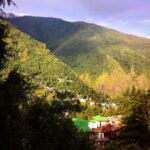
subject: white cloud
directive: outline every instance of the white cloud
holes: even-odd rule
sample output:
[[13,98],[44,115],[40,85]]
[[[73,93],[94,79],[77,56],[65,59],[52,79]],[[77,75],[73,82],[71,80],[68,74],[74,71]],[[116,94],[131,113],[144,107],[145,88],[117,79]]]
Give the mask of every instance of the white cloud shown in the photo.
[[150,19],[145,19],[141,21],[142,23],[146,24],[150,24]]
[[62,17],[65,21],[73,22],[77,21],[75,19],[66,17]]
[[96,22],[96,24],[101,26],[108,27],[109,27],[109,23],[107,22]]
[[16,15],[17,16],[29,16],[31,14],[20,12],[10,12]]
[[150,39],[150,35],[146,37],[148,38],[149,39]]

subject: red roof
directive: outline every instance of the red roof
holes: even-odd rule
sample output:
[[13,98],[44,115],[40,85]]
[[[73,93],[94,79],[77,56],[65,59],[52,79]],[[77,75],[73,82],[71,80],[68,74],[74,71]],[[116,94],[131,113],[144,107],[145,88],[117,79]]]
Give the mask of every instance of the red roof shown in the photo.
[[102,131],[102,128],[92,128],[92,132],[98,133]]
[[104,132],[108,132],[115,131],[121,128],[123,126],[121,125],[114,125],[108,124],[104,126],[103,127],[102,131]]

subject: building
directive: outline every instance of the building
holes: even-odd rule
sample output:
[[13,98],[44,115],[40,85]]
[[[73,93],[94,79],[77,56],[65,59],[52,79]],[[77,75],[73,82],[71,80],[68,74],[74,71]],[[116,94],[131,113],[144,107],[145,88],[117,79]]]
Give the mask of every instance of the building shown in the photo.
[[80,132],[89,132],[90,134],[90,138],[93,143],[95,146],[97,150],[103,150],[106,143],[115,138],[117,134],[117,132],[122,126],[120,122],[120,120],[121,116],[104,117],[99,115],[92,117],[93,120],[82,120],[75,118],[73,120],[74,123],[77,128],[78,128]]
[[101,127],[97,128],[93,128],[90,133],[90,137],[97,150],[102,150],[107,142],[108,142],[116,137],[117,133],[117,131],[123,126],[119,125],[114,125],[108,124],[106,125],[105,125]]
[[90,106],[95,106],[97,103],[97,101],[95,100],[90,100],[89,102]]

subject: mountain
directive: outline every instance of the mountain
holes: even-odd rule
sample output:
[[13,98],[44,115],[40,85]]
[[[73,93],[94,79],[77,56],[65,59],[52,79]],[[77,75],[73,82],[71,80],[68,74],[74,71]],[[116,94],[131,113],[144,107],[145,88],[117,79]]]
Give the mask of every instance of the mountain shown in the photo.
[[16,18],[17,16],[15,14],[11,13],[7,13],[2,10],[0,10],[0,16],[4,18]]
[[6,43],[5,50],[6,48],[6,53],[8,53],[7,62],[5,65],[7,67],[0,72],[1,78],[1,80],[6,78],[12,69],[17,68],[20,73],[27,76],[31,81],[33,85],[38,86],[39,88],[38,92],[39,91],[43,89],[48,89],[48,91],[50,91],[54,89],[60,91],[68,91],[76,95],[87,96],[93,96],[97,95],[93,90],[89,88],[81,81],[73,70],[65,64],[58,59],[55,55],[51,53],[49,49],[47,49],[46,45],[35,40],[31,38],[31,37],[15,28],[12,24],[7,21],[3,20],[5,19],[0,19],[0,25],[5,27],[5,36],[2,40]]
[[24,17],[20,17],[14,18],[9,20],[14,24],[22,31],[28,34],[37,40],[45,43],[52,51],[56,56],[72,68],[89,87],[93,87],[94,89],[110,96],[114,96],[120,94],[128,89],[130,89],[134,86],[141,89],[147,89],[150,84],[149,80],[150,78],[150,40],[148,39],[131,35],[122,33],[117,31],[93,24],[82,22],[69,22],[59,19],[54,18],[34,17],[26,16]]

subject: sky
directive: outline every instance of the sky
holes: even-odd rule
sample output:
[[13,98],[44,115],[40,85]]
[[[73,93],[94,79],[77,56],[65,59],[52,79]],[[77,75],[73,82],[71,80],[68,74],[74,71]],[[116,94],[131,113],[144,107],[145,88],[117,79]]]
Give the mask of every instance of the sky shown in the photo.
[[12,12],[16,14],[21,16],[26,15],[36,16],[51,17],[61,18],[65,20],[72,21],[83,21],[91,23],[93,23],[117,30],[123,32],[136,35],[145,37],[150,38],[150,0],[14,0],[14,1],[17,5],[17,7],[12,6],[10,7],[6,7],[5,10],[7,12]]

